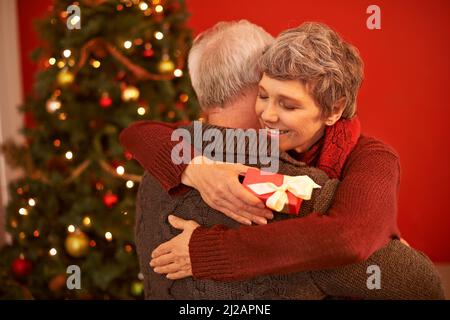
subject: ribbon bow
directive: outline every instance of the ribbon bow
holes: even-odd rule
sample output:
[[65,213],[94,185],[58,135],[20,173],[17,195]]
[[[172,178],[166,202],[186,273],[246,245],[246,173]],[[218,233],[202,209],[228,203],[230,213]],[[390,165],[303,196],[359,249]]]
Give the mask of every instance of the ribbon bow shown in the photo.
[[270,193],[274,193],[266,200],[266,206],[271,209],[280,212],[288,201],[287,191],[291,192],[295,196],[304,200],[310,200],[312,195],[313,189],[322,188],[312,180],[309,176],[304,175],[302,176],[284,176],[282,186],[277,186],[271,182],[252,184],[247,186],[254,192],[259,195]]

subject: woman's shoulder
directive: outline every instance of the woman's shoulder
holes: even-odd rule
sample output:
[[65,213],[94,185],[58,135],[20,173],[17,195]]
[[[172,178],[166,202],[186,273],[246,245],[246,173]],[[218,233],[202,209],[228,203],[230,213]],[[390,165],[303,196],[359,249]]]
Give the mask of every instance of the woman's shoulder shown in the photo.
[[384,167],[389,166],[396,170],[400,170],[400,159],[398,153],[392,146],[377,138],[365,135],[361,135],[354,149],[350,154],[347,160],[347,164],[346,165],[347,169],[357,164],[363,167],[366,166],[367,170],[371,169],[368,167]]
[[352,153],[359,154],[372,154],[377,153],[381,154],[385,153],[387,157],[388,156],[394,157],[398,159],[399,157],[398,153],[392,146],[381,140],[377,138],[365,135],[362,134],[359,139]]

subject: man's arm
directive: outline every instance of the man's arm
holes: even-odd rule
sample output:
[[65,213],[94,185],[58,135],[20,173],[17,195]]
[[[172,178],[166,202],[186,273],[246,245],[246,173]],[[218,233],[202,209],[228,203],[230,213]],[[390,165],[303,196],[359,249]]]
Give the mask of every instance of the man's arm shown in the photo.
[[[403,244],[398,240],[392,240],[388,245],[378,250],[365,261],[333,269],[323,270],[311,272],[311,276],[318,287],[327,295],[341,297],[350,297],[366,299],[436,300],[445,298],[439,274],[431,261],[423,254]],[[370,286],[371,282],[370,276],[379,278],[380,288]],[[380,273],[376,274],[379,269]]]

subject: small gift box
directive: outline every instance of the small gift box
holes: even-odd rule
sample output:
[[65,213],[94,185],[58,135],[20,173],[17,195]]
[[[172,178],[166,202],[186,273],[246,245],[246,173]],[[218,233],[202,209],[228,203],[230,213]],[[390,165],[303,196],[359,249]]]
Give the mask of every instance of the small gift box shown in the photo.
[[265,172],[259,170],[254,168],[249,168],[244,178],[243,185],[263,201],[267,207],[275,211],[289,214],[298,215],[303,200],[310,200],[312,195],[313,189],[320,188],[309,176],[290,176]]

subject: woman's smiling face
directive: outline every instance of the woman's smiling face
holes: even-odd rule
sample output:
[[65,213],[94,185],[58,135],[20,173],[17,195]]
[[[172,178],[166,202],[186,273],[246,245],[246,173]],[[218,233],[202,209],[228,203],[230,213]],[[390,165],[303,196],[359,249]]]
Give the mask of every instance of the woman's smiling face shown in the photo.
[[306,86],[295,80],[278,80],[271,78],[264,74],[259,84],[259,90],[255,109],[262,128],[268,129],[268,134],[275,137],[279,137],[280,151],[294,150],[301,153],[307,150],[322,137],[327,122],[327,118],[323,116],[321,110],[309,93]]

